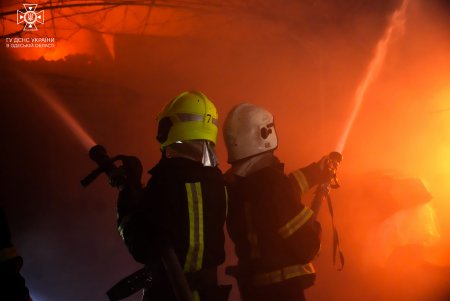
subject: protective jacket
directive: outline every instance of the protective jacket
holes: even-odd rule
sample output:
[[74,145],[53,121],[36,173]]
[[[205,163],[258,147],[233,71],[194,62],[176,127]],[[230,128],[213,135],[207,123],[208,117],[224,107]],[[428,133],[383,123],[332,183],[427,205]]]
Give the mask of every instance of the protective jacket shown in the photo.
[[21,301],[26,301],[30,300],[29,291],[25,285],[25,281],[19,272],[24,260],[18,254],[11,242],[11,234],[2,208],[0,206],[0,300]]
[[312,164],[304,168],[297,170],[288,176],[284,174],[282,164],[275,158],[274,163],[244,177],[226,175],[228,189],[230,197],[230,207],[227,223],[229,233],[235,244],[235,248],[238,259],[238,270],[236,274],[243,301],[254,300],[277,300],[281,301],[290,300],[304,300],[303,289],[313,285],[315,274],[311,261],[316,255],[320,247],[321,226],[318,222],[311,220],[312,211],[298,200],[301,194],[320,181],[320,169],[317,164]]
[[[145,292],[150,300],[174,300],[167,276],[160,262],[161,252],[167,247],[172,248],[177,256],[193,292],[194,300],[226,300],[227,292],[217,286],[216,268],[225,260],[224,247],[224,235],[223,230],[227,209],[227,195],[221,171],[216,167],[204,167],[201,163],[183,158],[162,158],[158,164],[150,170],[151,178],[143,191],[139,201],[133,206],[129,199],[130,193],[125,190],[120,194],[118,206],[118,215],[119,230],[130,252],[137,261],[145,264],[151,268],[153,278],[150,289]],[[226,294],[225,299],[221,297]]]

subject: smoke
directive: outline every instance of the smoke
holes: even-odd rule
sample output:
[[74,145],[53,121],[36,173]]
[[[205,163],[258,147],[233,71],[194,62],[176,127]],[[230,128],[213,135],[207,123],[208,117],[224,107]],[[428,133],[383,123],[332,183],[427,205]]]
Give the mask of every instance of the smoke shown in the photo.
[[[155,7],[151,12],[148,25],[140,27],[148,11],[132,8],[124,18],[124,7],[106,14],[76,16],[74,21],[93,27],[60,41],[54,50],[45,54],[11,50],[2,56],[5,68],[0,82],[4,96],[1,102],[0,130],[4,205],[13,229],[14,242],[25,258],[24,273],[32,293],[46,300],[103,300],[105,291],[115,282],[138,268],[119,239],[115,227],[115,191],[108,187],[104,178],[84,190],[78,182],[94,167],[77,138],[31,88],[15,75],[19,71],[30,75],[30,81],[47,83],[46,89],[66,108],[94,140],[106,146],[110,154],[134,154],[141,158],[145,167],[150,168],[159,158],[155,119],[162,106],[181,91],[196,89],[202,91],[217,104],[221,125],[231,106],[244,101],[262,105],[274,114],[280,144],[277,153],[289,171],[317,160],[335,148],[353,107],[355,91],[365,75],[377,44],[382,39],[391,18],[402,2],[398,1],[228,1],[226,5],[184,9]],[[343,184],[340,190],[332,191],[336,221],[347,262],[344,271],[339,273],[332,269],[329,218],[325,211],[320,216],[324,231],[322,252],[316,263],[318,278],[316,285],[306,291],[310,300],[444,300],[448,281],[450,226],[448,219],[450,190],[446,187],[450,175],[448,114],[450,90],[448,4],[444,1],[410,1],[403,34],[390,41],[383,65],[367,91],[346,143],[344,158],[339,175]],[[387,259],[385,267],[367,268],[363,253],[370,233],[394,214],[391,204],[385,200],[385,190],[370,191],[372,180],[362,176],[366,171],[393,169],[408,177],[425,179],[432,199],[426,208],[433,210],[440,235],[439,241],[431,246],[410,245],[395,249]],[[219,136],[218,152],[221,169],[227,170],[224,140]],[[18,61],[18,59],[37,59],[42,55],[48,59],[66,59],[57,61]],[[228,245],[229,263],[233,262],[232,249]],[[103,38],[104,30],[111,34],[106,43]],[[231,300],[239,300],[234,291]]]
[[37,97],[41,97],[44,102],[47,105],[60,117],[62,123],[67,126],[83,146],[87,151],[96,144],[90,136],[81,126],[73,116],[65,109],[54,95],[45,87],[45,83],[41,82],[34,82],[36,80],[22,73],[18,73],[18,77],[22,79],[23,83],[31,88],[31,90],[35,92]]
[[404,0],[400,8],[399,8],[394,12],[383,36],[377,44],[377,46],[374,55],[369,64],[367,72],[358,86],[355,93],[355,104],[346,126],[337,147],[337,151],[343,152],[349,134],[353,124],[358,114],[366,93],[371,83],[376,79],[384,64],[385,57],[390,45],[390,41],[392,38],[393,32],[401,30],[404,25],[408,5],[408,1]]
[[[443,254],[448,254],[448,191],[442,181],[448,180],[447,155],[447,127],[444,123],[445,117],[434,111],[448,103],[447,91],[450,67],[447,53],[449,45],[447,20],[439,18],[449,12],[436,11],[435,3],[431,5],[424,2],[411,1],[403,36],[393,41],[378,79],[370,89],[354,126],[355,132],[349,136],[349,144],[344,157],[343,172],[349,172],[350,186],[336,202],[337,211],[341,213],[343,232],[350,235],[347,241],[343,243],[351,262],[347,274],[339,285],[343,285],[353,277],[359,277],[362,291],[354,290],[350,293],[337,290],[333,293],[337,300],[342,299],[344,294],[351,294],[357,300],[362,294],[372,300],[447,300],[449,295],[448,288],[449,257]],[[392,205],[386,199],[389,188],[385,186],[381,193],[362,193],[374,184],[373,179],[355,181],[362,170],[396,170],[409,177],[423,177],[433,198],[426,208],[416,207],[409,197],[411,209],[399,211],[393,215],[386,215],[379,222],[373,217]],[[358,242],[367,241],[377,245],[372,256],[374,262],[383,250],[379,249],[392,243],[399,244],[403,236],[414,235],[418,242],[396,247],[383,268],[367,270],[363,267],[367,261],[360,258],[363,248]],[[440,237],[428,246],[417,227],[424,227],[425,233],[439,233]],[[380,241],[370,233],[374,230],[379,231],[377,237],[389,238],[394,241]],[[405,226],[406,220],[417,225],[414,230]],[[415,215],[411,210],[421,210],[419,215]],[[325,287],[333,286],[327,278]],[[353,161],[346,165],[345,158],[349,158]],[[398,233],[390,232],[395,228]],[[314,289],[321,289],[318,284]]]

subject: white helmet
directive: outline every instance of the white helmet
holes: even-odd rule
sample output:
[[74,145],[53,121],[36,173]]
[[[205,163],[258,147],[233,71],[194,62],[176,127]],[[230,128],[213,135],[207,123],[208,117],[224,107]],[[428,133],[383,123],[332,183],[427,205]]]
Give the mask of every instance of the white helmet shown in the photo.
[[264,109],[255,105],[246,103],[242,103],[234,107],[229,113],[224,123],[223,132],[225,142],[228,153],[228,163],[232,163],[242,159],[246,158],[275,149],[278,145],[277,141],[277,137],[274,126],[273,115]]

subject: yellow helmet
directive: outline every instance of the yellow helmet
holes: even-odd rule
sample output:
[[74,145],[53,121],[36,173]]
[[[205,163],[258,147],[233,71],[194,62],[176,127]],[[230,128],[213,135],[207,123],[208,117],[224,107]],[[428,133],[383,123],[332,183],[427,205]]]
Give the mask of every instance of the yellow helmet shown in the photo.
[[157,139],[161,145],[161,149],[178,141],[201,140],[206,140],[216,144],[218,128],[218,114],[215,106],[203,93],[196,91],[182,92],[168,104],[164,108],[158,117],[158,128]]

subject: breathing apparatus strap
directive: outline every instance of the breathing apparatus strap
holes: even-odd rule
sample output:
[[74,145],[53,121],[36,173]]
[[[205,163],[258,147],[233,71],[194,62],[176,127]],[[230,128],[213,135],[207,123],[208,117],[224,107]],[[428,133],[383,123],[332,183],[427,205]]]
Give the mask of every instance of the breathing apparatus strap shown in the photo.
[[[334,214],[331,199],[329,194],[327,194],[326,197],[330,214],[333,231],[333,264],[336,268],[338,271],[342,271],[344,266],[345,261],[344,259],[344,255],[340,247],[340,245],[338,233],[334,223]],[[337,262],[337,257],[339,260],[338,264]]]

